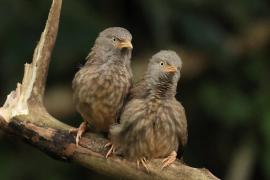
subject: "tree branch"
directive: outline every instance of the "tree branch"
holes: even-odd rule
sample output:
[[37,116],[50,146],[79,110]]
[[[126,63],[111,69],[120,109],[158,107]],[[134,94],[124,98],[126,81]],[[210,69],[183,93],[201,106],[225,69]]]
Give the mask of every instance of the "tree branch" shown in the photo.
[[72,127],[61,122],[50,115],[45,108],[43,104],[43,99],[47,74],[52,51],[54,46],[58,30],[59,20],[61,8],[62,0],[53,0],[46,25],[39,42],[34,52],[33,59],[31,64],[25,64],[25,69],[22,84],[18,83],[16,90],[11,92],[7,97],[5,104],[0,109],[0,128],[7,133],[20,137],[42,151],[55,158],[66,161],[71,161],[103,174],[129,179],[215,179],[219,179],[214,176],[206,169],[199,169],[187,166],[179,161],[177,161],[165,170],[161,170],[161,160],[152,160],[149,164],[150,169],[149,172],[137,168],[135,163],[126,160],[117,156],[113,156],[107,159],[104,156],[107,150],[104,146],[108,140],[96,134],[88,133],[81,139],[79,148],[75,146],[75,136],[68,132]]
[[33,98],[33,101],[36,101],[40,103],[43,103],[43,99],[46,81],[48,70],[52,52],[57,36],[60,14],[61,10],[62,0],[56,0],[58,1],[53,0],[51,9],[50,10],[46,25],[44,30],[41,36],[41,38],[34,52],[32,64],[34,79],[33,87],[31,95],[31,98]]

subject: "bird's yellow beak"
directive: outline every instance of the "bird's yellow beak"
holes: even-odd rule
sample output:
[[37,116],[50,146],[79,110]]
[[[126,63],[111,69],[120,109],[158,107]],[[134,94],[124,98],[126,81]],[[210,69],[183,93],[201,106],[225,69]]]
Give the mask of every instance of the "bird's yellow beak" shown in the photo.
[[132,43],[128,40],[123,40],[125,41],[120,41],[117,46],[119,49],[125,48],[132,49],[133,49]]
[[173,66],[168,65],[164,68],[164,72],[173,73],[177,71],[177,68]]

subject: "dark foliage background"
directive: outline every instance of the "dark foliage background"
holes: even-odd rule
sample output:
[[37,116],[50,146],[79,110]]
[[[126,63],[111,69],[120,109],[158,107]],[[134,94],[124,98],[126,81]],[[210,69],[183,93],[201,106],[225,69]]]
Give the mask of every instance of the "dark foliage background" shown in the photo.
[[[189,126],[189,141],[184,153],[184,159],[187,164],[197,167],[206,167],[220,178],[229,180],[270,179],[270,60],[270,1],[264,0],[229,0],[225,1],[205,0],[173,0],[169,1],[155,0],[115,0],[111,1],[101,0],[64,0],[59,33],[50,68],[46,96],[46,104],[50,112],[55,116],[70,124],[77,126],[82,120],[73,109],[71,94],[71,81],[74,74],[82,64],[98,33],[106,27],[115,26],[123,26],[130,30],[133,35],[133,41],[134,49],[133,54],[132,67],[137,80],[141,77],[152,54],[162,49],[172,49],[178,52],[184,62],[182,78],[179,84],[177,97],[182,103],[186,109]],[[16,82],[21,81],[23,73],[23,63],[31,61],[33,50],[44,27],[51,1],[37,0],[0,0],[0,102],[3,104],[7,94],[15,88]],[[47,179],[54,180],[82,178],[90,179],[105,178],[81,167],[52,160],[44,154],[17,140],[0,133],[0,179],[7,180],[16,180]]]

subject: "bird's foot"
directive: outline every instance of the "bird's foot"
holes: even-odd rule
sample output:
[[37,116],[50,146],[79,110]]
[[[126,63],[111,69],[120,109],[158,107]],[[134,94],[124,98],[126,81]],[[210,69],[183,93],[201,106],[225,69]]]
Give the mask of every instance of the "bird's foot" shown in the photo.
[[106,160],[111,154],[115,153],[116,149],[114,145],[110,142],[106,143],[108,144],[105,144],[104,148],[105,146],[105,148],[110,147],[110,148],[105,157],[106,157]]
[[74,133],[78,134],[77,133],[79,129],[80,128],[73,128],[69,129],[69,131],[70,134],[76,134]]
[[148,163],[148,161],[144,156],[143,158],[137,159],[137,167],[140,168],[140,164],[142,164],[142,165],[147,171],[148,173],[149,171],[149,167],[147,163]]
[[163,166],[162,164],[162,169],[164,169],[164,168],[169,166],[170,165],[176,160],[177,154],[175,151],[172,151],[170,155],[162,160]]
[[78,128],[73,131],[77,132],[76,139],[76,146],[79,146],[79,142],[81,138],[83,133],[86,131],[87,127],[87,122],[83,121],[85,122],[82,122],[79,127],[80,128]]

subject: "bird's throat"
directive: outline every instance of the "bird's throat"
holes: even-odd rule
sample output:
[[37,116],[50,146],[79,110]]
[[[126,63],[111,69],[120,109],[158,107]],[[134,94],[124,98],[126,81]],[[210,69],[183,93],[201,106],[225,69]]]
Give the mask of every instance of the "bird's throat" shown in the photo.
[[176,84],[175,86],[172,79],[167,79],[167,78],[165,79],[161,79],[157,82],[152,82],[154,81],[147,83],[148,87],[145,88],[145,91],[149,92],[150,97],[151,96],[154,96],[158,98],[163,98],[174,97],[176,93]]

